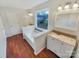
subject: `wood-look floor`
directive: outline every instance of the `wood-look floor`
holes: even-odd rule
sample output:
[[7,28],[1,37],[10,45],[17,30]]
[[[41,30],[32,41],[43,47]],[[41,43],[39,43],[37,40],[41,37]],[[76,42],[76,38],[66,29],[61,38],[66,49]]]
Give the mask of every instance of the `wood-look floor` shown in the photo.
[[57,57],[54,53],[47,49],[46,48],[36,56],[34,55],[33,50],[29,44],[28,44],[26,40],[24,40],[22,34],[18,34],[20,35],[16,35],[12,37],[9,37],[7,40],[7,58],[57,58]]

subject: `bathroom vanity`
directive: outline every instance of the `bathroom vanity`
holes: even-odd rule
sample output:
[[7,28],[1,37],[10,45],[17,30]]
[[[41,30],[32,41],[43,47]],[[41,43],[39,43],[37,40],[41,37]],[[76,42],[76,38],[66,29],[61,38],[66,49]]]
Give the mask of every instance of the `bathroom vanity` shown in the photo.
[[60,57],[67,58],[71,57],[71,56],[74,51],[74,49],[76,45],[76,38],[74,36],[74,38],[61,34],[59,34],[55,32],[52,32],[48,34],[47,41],[47,48],[53,52]]
[[36,29],[35,28],[34,26],[26,26],[28,27],[23,27],[23,37],[30,45],[33,49],[34,51],[35,56],[36,55],[42,51],[46,46],[46,36],[48,31]]
[[47,41],[47,48],[53,52],[60,57],[65,58],[70,58],[72,56],[76,55],[75,51],[76,52],[78,51],[76,49],[78,48],[75,48],[79,46],[77,46],[79,42],[78,36],[79,37],[78,33],[79,31],[79,25],[78,27],[79,23],[79,15],[78,17],[79,14],[76,12],[72,10],[70,10],[70,12],[64,10],[60,12],[57,12],[55,19],[55,22],[53,31],[48,34]]
[[44,10],[40,10],[36,11],[35,16],[35,22],[34,26],[31,26],[23,27],[23,35],[24,39],[28,42],[33,49],[34,51],[35,56],[36,55],[43,50],[46,46],[46,36],[49,31],[48,30],[49,27],[47,26],[49,26],[48,21],[48,9],[42,9]]

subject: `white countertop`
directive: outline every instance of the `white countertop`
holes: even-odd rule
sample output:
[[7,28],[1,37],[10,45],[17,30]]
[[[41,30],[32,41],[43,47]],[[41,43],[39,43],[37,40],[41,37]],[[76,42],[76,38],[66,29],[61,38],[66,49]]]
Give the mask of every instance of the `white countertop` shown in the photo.
[[59,35],[53,32],[52,32],[47,35],[55,38],[61,41],[69,44],[73,46],[75,46],[76,42],[76,39],[70,37],[60,34]]
[[43,30],[42,31],[42,32],[35,30],[34,31],[35,27],[33,26],[26,26],[28,27],[23,27],[23,31],[25,31],[23,33],[28,37],[31,39],[33,39],[41,36],[42,35],[47,33],[49,31]]

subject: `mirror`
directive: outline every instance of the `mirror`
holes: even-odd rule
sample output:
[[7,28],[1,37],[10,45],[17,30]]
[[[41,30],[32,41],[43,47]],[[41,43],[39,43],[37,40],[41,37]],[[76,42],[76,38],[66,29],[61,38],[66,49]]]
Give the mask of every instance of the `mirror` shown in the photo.
[[55,22],[55,27],[61,28],[64,29],[76,31],[77,29],[77,23],[78,19],[77,18],[77,14],[60,14],[62,15],[58,15]]

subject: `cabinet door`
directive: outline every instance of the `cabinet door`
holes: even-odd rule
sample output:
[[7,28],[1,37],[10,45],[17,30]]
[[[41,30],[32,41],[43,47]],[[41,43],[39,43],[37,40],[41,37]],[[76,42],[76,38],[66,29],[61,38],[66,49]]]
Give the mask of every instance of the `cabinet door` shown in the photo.
[[59,42],[57,39],[50,37],[48,37],[47,42],[47,48],[59,56],[59,53],[62,53],[60,52],[61,46],[60,40]]
[[69,58],[72,54],[74,47],[75,46],[72,46],[66,43],[62,42],[61,48],[60,52],[62,53],[58,54],[61,56],[59,57]]
[[44,34],[34,39],[35,43],[35,45],[36,49],[35,47],[36,52],[37,52],[46,47],[46,34]]

